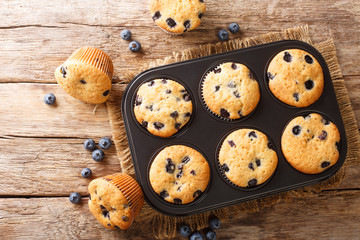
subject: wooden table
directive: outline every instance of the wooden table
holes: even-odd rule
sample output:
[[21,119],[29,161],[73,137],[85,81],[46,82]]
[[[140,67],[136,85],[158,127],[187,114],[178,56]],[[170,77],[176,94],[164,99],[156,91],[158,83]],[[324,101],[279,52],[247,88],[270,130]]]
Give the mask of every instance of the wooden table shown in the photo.
[[[332,36],[335,40],[340,65],[358,122],[360,121],[360,0],[304,0],[300,1],[286,0],[252,0],[248,1],[238,0],[206,1],[208,10],[200,27],[195,31],[179,36],[167,35],[155,26],[148,12],[148,0],[131,1],[127,0],[107,1],[87,0],[36,0],[32,1],[18,0],[1,0],[0,5],[0,117],[0,239],[30,239],[34,238],[59,239],[153,239],[151,225],[135,223],[128,231],[112,231],[101,227],[91,215],[86,204],[88,199],[84,196],[82,205],[71,204],[68,199],[69,193],[76,191],[86,197],[89,180],[82,178],[79,172],[85,167],[92,168],[95,178],[121,170],[113,147],[107,151],[105,162],[95,163],[82,145],[85,139],[94,138],[97,142],[102,136],[111,136],[106,105],[99,105],[94,115],[94,105],[83,103],[65,94],[54,80],[54,71],[76,48],[86,45],[95,46],[105,51],[112,57],[116,73],[114,84],[121,85],[121,70],[134,69],[154,59],[164,57],[175,51],[218,40],[215,35],[220,28],[224,28],[233,20],[240,24],[243,33],[231,37],[248,37],[299,25],[308,24],[314,41],[320,41]],[[248,214],[223,222],[222,227],[217,233],[219,239],[360,239],[360,165],[349,169],[345,179],[340,185],[323,191],[311,197],[295,198],[265,209],[258,213]],[[142,53],[133,54],[127,49],[128,43],[120,38],[120,31],[125,28],[130,29],[134,38],[142,43]],[[44,104],[42,98],[49,91],[57,96],[57,106],[51,107]]]

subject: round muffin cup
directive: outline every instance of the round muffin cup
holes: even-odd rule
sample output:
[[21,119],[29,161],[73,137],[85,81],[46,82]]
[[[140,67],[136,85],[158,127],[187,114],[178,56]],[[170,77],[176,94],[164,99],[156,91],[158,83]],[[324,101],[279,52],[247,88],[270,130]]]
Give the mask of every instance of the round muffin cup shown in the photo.
[[271,179],[275,174],[279,163],[277,161],[277,165],[275,169],[271,175],[267,180],[260,184],[253,187],[243,187],[236,184],[229,179],[226,175],[223,170],[220,162],[219,159],[220,150],[226,138],[232,133],[238,130],[245,129],[251,129],[256,130],[262,133],[267,137],[268,141],[268,146],[271,145],[271,149],[277,154],[277,149],[276,151],[275,145],[273,141],[269,136],[269,135],[263,132],[263,131],[253,127],[245,126],[241,128],[239,128],[233,129],[227,132],[221,139],[218,144],[216,149],[216,153],[215,158],[216,156],[216,162],[217,170],[219,174],[222,178],[225,183],[234,188],[241,191],[253,191],[258,189],[266,185]]
[[212,70],[217,68],[221,65],[228,62],[232,62],[237,64],[241,64],[247,67],[252,75],[254,76],[255,81],[259,82],[255,76],[254,72],[246,65],[242,63],[234,61],[223,61],[221,62],[216,64],[207,69],[207,70],[202,77],[200,83],[200,94],[203,105],[207,111],[208,112],[212,114],[212,116],[214,116],[217,118],[215,119],[220,119],[229,122],[235,122],[242,121],[250,116],[255,112],[257,107],[259,104],[261,97],[261,89],[259,83],[258,84],[259,88],[260,98],[255,108],[248,114],[242,117],[236,119],[232,119],[223,117],[216,113],[211,110],[206,103],[206,102],[203,96],[203,89],[204,81],[206,77]]

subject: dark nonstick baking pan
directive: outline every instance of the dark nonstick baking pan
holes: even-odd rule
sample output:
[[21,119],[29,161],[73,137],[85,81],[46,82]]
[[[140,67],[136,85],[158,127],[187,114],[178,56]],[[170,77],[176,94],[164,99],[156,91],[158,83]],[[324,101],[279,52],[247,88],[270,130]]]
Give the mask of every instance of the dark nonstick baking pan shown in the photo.
[[[345,131],[335,93],[330,74],[325,61],[319,52],[309,44],[300,41],[288,40],[228,52],[150,69],[136,76],[128,86],[123,96],[122,103],[122,112],[137,178],[141,186],[148,204],[159,212],[169,215],[182,216],[195,214],[287,191],[320,182],[334,175],[341,167],[345,159],[347,151],[347,143]],[[285,159],[281,150],[281,138],[282,132],[288,122],[296,116],[303,115],[312,112],[319,113],[337,125],[341,137],[339,159],[335,165],[321,173],[312,175],[302,173],[294,169]],[[204,155],[210,166],[211,172],[210,181],[207,189],[200,197],[190,204],[178,205],[167,202],[159,197],[153,190],[149,181],[149,169],[151,162],[159,151],[167,146],[180,144],[190,146]],[[241,189],[232,186],[225,181],[218,167],[217,152],[224,137],[232,131],[241,128],[252,128],[262,131],[271,139],[278,156],[278,165],[272,177],[265,183],[255,188]],[[258,106],[250,115],[235,121],[225,121],[215,116],[208,111],[202,102],[200,90],[200,85],[203,75],[212,67],[226,61],[242,63],[248,67],[258,81],[261,95]],[[163,138],[152,135],[136,121],[133,110],[137,89],[143,83],[157,78],[167,78],[177,81],[184,86],[191,95],[193,103],[193,113],[189,122],[176,134],[168,138]],[[302,49],[313,55],[318,61],[322,67],[324,75],[324,89],[322,95],[316,102],[305,108],[299,108],[286,105],[275,98],[268,88],[266,72],[269,61],[280,51],[293,48]]]

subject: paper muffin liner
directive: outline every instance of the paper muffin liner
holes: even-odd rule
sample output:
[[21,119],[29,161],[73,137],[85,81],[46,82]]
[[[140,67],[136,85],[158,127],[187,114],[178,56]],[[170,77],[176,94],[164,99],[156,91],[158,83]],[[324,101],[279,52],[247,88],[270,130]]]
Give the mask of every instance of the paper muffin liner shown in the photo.
[[111,82],[113,74],[113,64],[111,59],[107,54],[100,50],[96,48],[92,47],[81,47],[83,48],[76,49],[66,61],[67,62],[71,61],[75,61],[84,63],[89,64],[93,66],[101,71],[107,75]]
[[[243,187],[236,184],[229,179],[226,175],[219,160],[219,156],[220,150],[225,140],[229,134],[237,130],[231,130],[220,140],[220,144],[218,146],[216,154],[216,165],[220,174],[225,182],[231,186],[239,190],[247,191],[251,191],[256,190],[267,184],[274,175],[276,170],[276,168],[270,177],[264,182],[253,187]],[[266,134],[261,131],[259,131],[266,135],[267,138],[271,143],[274,146],[273,142]],[[275,148],[274,151],[276,152]],[[242,128],[237,129],[238,130]]]
[[116,173],[118,174],[114,174],[106,176],[102,178],[115,186],[121,191],[128,201],[130,209],[132,215],[132,219],[133,221],[140,211],[142,207],[144,202],[144,198],[143,193],[140,186],[137,182],[137,181],[127,174],[123,173]]

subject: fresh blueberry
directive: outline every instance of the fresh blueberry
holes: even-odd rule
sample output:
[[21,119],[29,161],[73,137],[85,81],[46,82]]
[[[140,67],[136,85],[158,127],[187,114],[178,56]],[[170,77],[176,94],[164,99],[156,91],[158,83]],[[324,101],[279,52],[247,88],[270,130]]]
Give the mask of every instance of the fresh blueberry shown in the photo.
[[75,192],[74,192],[70,194],[69,198],[70,202],[71,202],[75,204],[79,204],[81,201],[81,195],[79,193]]
[[125,40],[130,40],[132,36],[132,34],[130,30],[124,29],[126,30],[121,31],[121,38]]
[[190,240],[203,240],[204,239],[202,234],[200,232],[196,231],[195,233],[194,231],[190,237]]
[[49,93],[45,95],[43,100],[45,104],[49,105],[53,105],[55,103],[56,99],[55,95],[51,93]]
[[229,27],[228,28],[230,32],[234,34],[238,32],[239,32],[240,28],[238,24],[239,23],[237,23],[233,22],[235,23],[230,23]]
[[228,40],[229,36],[229,33],[225,30],[223,29],[219,31],[217,35],[219,40],[221,41],[225,41]]
[[109,149],[111,146],[111,142],[110,138],[106,137],[104,137],[100,139],[99,144],[100,148],[104,149],[105,150]]
[[92,172],[91,169],[87,168],[84,168],[81,172],[82,177],[86,178],[90,178],[92,176]]
[[104,158],[104,152],[102,150],[98,149],[97,149],[92,152],[92,156],[93,160],[95,160],[97,162],[101,162]]
[[141,44],[137,41],[133,40],[135,41],[131,41],[129,45],[129,47],[130,51],[134,52],[138,52],[140,50],[141,46]]
[[95,148],[95,143],[93,139],[87,139],[84,143],[84,147],[86,150],[93,151]]
[[187,225],[181,225],[179,229],[179,232],[182,237],[186,237],[186,238],[190,236],[191,234],[191,230],[189,226]]
[[216,234],[214,230],[210,229],[206,230],[205,234],[205,238],[208,240],[215,240],[216,238]]
[[221,224],[220,220],[217,218],[216,217],[212,218],[209,222],[209,226],[213,229],[219,229]]

